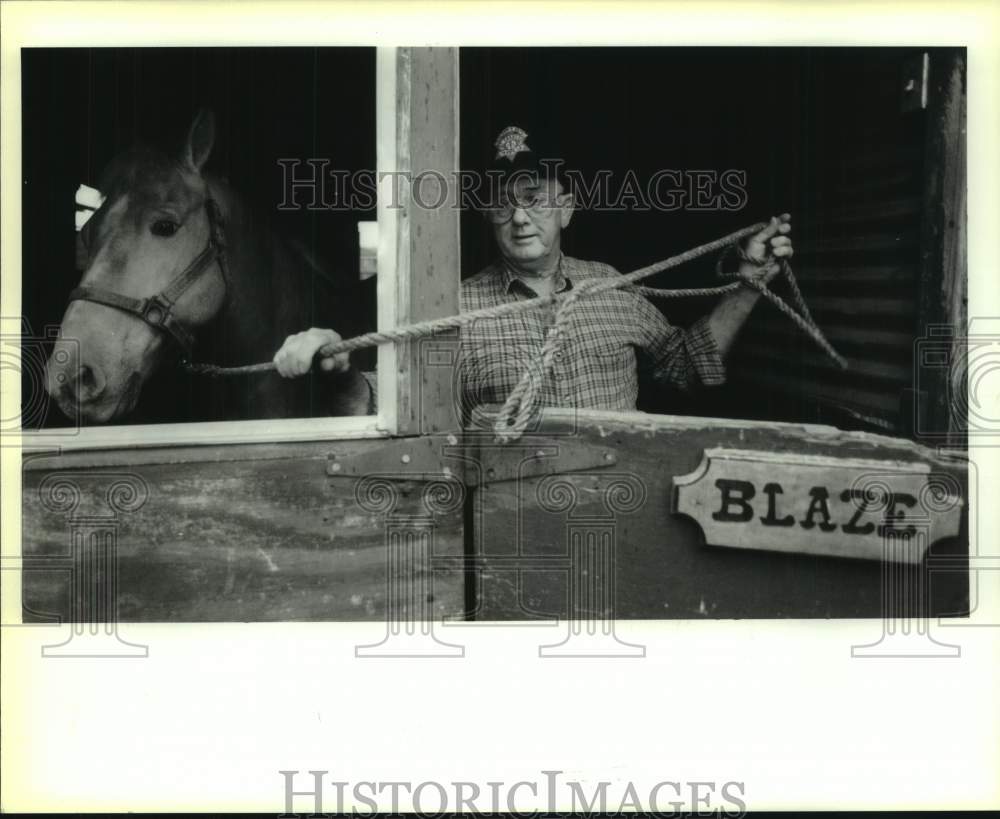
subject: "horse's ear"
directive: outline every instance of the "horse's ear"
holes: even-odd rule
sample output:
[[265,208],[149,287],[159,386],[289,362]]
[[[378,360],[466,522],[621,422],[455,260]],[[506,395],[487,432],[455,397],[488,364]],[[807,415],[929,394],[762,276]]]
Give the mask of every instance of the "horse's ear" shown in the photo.
[[189,167],[199,173],[211,153],[215,136],[215,127],[214,114],[210,110],[202,109],[197,114],[189,130],[182,158]]

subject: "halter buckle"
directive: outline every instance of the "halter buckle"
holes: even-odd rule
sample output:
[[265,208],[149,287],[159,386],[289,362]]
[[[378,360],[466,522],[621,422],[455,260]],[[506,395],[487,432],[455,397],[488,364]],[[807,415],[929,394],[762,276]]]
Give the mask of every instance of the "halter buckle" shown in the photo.
[[173,304],[162,297],[162,294],[157,294],[144,300],[141,309],[141,315],[144,321],[151,325],[159,327],[164,327],[168,324]]

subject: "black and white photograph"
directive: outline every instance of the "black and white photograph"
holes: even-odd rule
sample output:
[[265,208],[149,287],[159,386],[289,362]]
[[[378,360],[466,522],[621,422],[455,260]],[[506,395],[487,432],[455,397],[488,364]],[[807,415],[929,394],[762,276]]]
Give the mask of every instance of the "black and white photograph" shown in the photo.
[[[193,667],[229,669],[243,706],[271,691],[299,700],[282,677],[324,668],[340,679],[324,707],[272,739],[240,794],[193,780],[180,797],[154,788],[136,803],[91,772],[89,797],[73,775],[55,800],[39,797],[40,770],[22,774],[5,810],[173,809],[326,811],[713,811],[909,805],[893,730],[857,759],[893,758],[880,797],[875,784],[775,797],[780,778],[717,762],[692,710],[671,750],[630,753],[614,771],[549,750],[493,774],[488,750],[455,770],[446,751],[418,763],[413,736],[387,762],[366,739],[349,765],[332,738],[382,707],[387,686],[411,675],[435,711],[499,674],[516,645],[519,698],[590,669],[606,699],[626,674],[645,678],[627,710],[666,732],[651,698],[663,676],[712,669],[714,695],[693,680],[675,683],[707,706],[756,665],[799,686],[820,666],[790,647],[844,635],[832,657],[856,712],[899,721],[902,711],[856,699],[873,686],[923,681],[933,698],[952,698],[958,665],[986,685],[982,662],[996,650],[996,554],[988,490],[999,432],[996,302],[982,201],[997,158],[979,164],[974,97],[997,78],[970,29],[975,3],[947,37],[914,17],[914,35],[877,40],[758,35],[692,38],[666,27],[641,42],[621,36],[630,13],[637,32],[653,9],[633,9],[599,39],[541,28],[538,37],[429,35],[438,8],[406,37],[364,31],[360,11],[234,4],[231,38],[221,4],[205,3],[205,32],[176,40],[182,4],[163,4],[163,36],[67,36],[56,13],[10,3],[4,51],[4,184],[4,636],[17,635],[19,662],[102,674],[177,679],[200,713],[224,689],[207,676],[197,687],[161,652],[202,650]],[[708,716],[709,733],[731,719],[743,726],[731,758],[751,759],[766,738],[750,698]],[[997,806],[976,760],[934,807]],[[131,14],[97,2],[83,32]],[[405,711],[394,705],[373,719],[388,742]],[[26,707],[6,731],[8,742],[31,731]],[[805,727],[789,714],[776,723],[801,741]],[[349,691],[364,692],[358,715],[342,714]],[[763,676],[754,684],[772,704],[782,696]],[[552,728],[552,749],[580,736]],[[342,653],[315,660],[322,639]],[[455,18],[479,31],[478,9]],[[921,757],[910,768],[919,779],[934,759]],[[82,741],[74,727],[59,760]],[[766,758],[792,753],[776,738]],[[244,724],[230,701],[226,725]],[[837,754],[857,752],[845,734]]]
[[[585,618],[878,617],[890,601],[924,617],[968,612],[968,580],[957,570],[928,582],[937,562],[956,567],[967,554],[967,471],[939,442],[962,454],[965,439],[952,398],[962,379],[957,342],[941,334],[966,308],[963,48],[531,48],[294,48],[30,49],[22,52],[24,176],[23,305],[45,369],[23,369],[22,406],[66,453],[25,459],[24,554],[49,555],[63,546],[68,513],[53,497],[79,469],[81,503],[109,490],[99,475],[130,470],[138,508],[122,516],[116,538],[117,591],[106,602],[122,621]],[[24,574],[26,612],[68,614],[70,579],[61,565]],[[277,452],[258,429],[228,422],[267,419],[267,429],[313,436]],[[399,555],[385,528],[403,514],[421,518]],[[378,359],[376,332],[419,329],[395,344],[395,365]],[[695,75],[650,105],[647,77],[673,77]],[[224,436],[224,448],[191,446],[208,424]],[[779,126],[741,127],[777,107],[786,113]],[[898,601],[884,599],[884,572],[901,583]],[[727,95],[735,74],[760,94]],[[393,130],[396,151],[378,151],[378,134]],[[432,322],[465,314],[478,317],[460,326]],[[351,429],[369,429],[375,441],[352,440]],[[393,370],[382,393],[379,365]],[[364,345],[337,352],[345,338]]]

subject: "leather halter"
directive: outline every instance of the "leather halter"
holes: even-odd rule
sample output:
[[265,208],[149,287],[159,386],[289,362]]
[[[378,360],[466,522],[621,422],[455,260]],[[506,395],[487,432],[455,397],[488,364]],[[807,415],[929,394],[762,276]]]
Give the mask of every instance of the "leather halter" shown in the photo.
[[145,298],[133,298],[100,288],[81,285],[70,292],[68,301],[83,300],[114,308],[135,316],[150,326],[165,333],[178,343],[185,355],[189,355],[194,343],[194,334],[173,311],[177,301],[216,261],[221,271],[227,298],[229,290],[229,277],[226,262],[226,249],[221,212],[216,201],[208,195],[205,199],[204,205],[209,225],[209,238],[206,246],[194,260],[159,293]]

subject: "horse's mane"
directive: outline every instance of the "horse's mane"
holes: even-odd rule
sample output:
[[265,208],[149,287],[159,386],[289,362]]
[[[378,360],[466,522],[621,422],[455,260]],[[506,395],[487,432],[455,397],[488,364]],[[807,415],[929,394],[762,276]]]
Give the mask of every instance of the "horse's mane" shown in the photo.
[[183,167],[180,160],[148,144],[138,144],[116,155],[103,170],[99,179],[98,188],[109,201],[120,195],[164,179],[182,171]]

